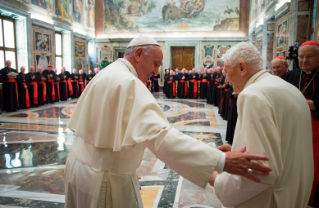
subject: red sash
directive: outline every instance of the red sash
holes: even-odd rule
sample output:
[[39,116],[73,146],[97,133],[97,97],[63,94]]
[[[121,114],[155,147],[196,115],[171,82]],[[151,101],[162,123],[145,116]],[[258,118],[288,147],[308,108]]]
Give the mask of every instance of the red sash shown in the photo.
[[219,85],[219,82],[214,82],[215,85]]
[[46,83],[43,81],[41,81],[38,83],[43,85],[43,101],[46,102]]
[[38,104],[38,83],[34,81],[32,81],[28,84],[33,86],[33,100],[34,104]]
[[61,83],[65,83],[66,95],[67,98],[68,96],[68,90],[67,86],[68,84],[66,80],[62,80],[64,81],[61,81]]
[[208,80],[206,79],[202,79],[201,82],[209,84]]
[[228,89],[224,89],[224,92],[228,92]]
[[[25,89],[26,93],[26,107],[29,108],[30,106],[30,100],[28,90],[28,88]],[[22,84],[25,86],[27,86],[27,84],[25,83]]]
[[85,80],[84,82],[82,78],[80,79],[79,80],[79,84],[82,83],[81,86],[81,94],[84,90],[85,86]]
[[79,84],[78,80],[71,80],[71,82],[76,82],[77,83],[76,87],[77,85],[77,90],[79,93]]
[[176,82],[174,81],[169,81],[166,83],[172,83],[173,85],[173,96],[176,97]]
[[9,78],[8,80],[3,80],[3,82],[8,82],[15,83],[16,93],[17,103],[19,108],[19,104],[18,91],[17,81],[13,78]]
[[194,84],[194,97],[197,97],[197,80],[193,79],[189,82],[195,83]]
[[185,80],[180,80],[181,83],[184,83],[184,96],[187,96],[187,81]]
[[53,80],[49,79],[48,78],[47,82],[51,82],[52,88],[52,101],[55,101],[55,91],[54,84]]
[[60,93],[59,86],[59,82],[55,82],[53,83],[57,85],[57,92],[58,90],[57,94],[58,92],[58,98],[60,101]]
[[73,89],[71,82],[71,78],[70,78],[67,80],[70,94],[70,96],[74,94]]

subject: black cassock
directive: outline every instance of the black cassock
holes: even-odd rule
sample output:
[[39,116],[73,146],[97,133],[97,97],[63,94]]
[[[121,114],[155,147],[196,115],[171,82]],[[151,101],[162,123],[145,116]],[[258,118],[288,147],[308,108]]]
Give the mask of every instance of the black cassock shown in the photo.
[[42,80],[42,78],[46,79],[45,75],[43,73],[37,72],[36,74],[36,78],[38,81],[38,104],[40,105],[44,105],[47,101],[47,95],[46,84],[45,80]]
[[68,81],[70,75],[69,72],[65,72],[62,74],[61,72],[58,76],[60,77],[59,90],[60,88],[60,100],[62,101],[66,101],[69,96]]
[[227,125],[226,136],[226,141],[230,144],[234,143],[233,142],[234,134],[237,121],[238,114],[237,113],[237,96],[232,95],[233,91],[233,89],[231,86],[230,89],[228,91],[228,98],[230,98],[230,103],[228,111]]
[[5,67],[6,68],[1,69],[0,73],[1,75],[2,80],[3,78],[2,92],[3,110],[7,112],[9,112],[16,111],[18,108],[19,110],[18,91],[18,85],[16,81],[16,79],[9,79],[7,75],[9,74],[7,73],[13,72],[17,73],[17,71],[11,68]]
[[86,78],[87,84],[89,84],[91,80],[92,80],[95,75],[91,74],[87,74]]
[[169,98],[175,98],[176,96],[176,81],[174,80],[177,78],[173,75],[172,74],[167,82],[167,89],[166,96]]
[[54,84],[55,76],[56,76],[54,71],[44,70],[43,73],[43,75],[46,79],[46,103],[54,103],[56,98],[55,96],[56,92],[55,91]]
[[152,76],[152,80],[151,78],[152,84],[152,90],[156,91],[154,92],[159,92],[160,90],[159,83],[160,75],[159,74],[156,76]]
[[216,74],[213,87],[213,103],[215,106],[219,106],[220,100],[221,99],[220,96],[220,91],[218,87],[220,84],[221,79],[221,75],[220,73],[216,73]]
[[178,83],[177,92],[177,96],[180,98],[187,98],[188,96],[188,74],[186,74],[182,73],[181,75],[181,79],[179,79]]
[[84,90],[86,85],[85,86],[86,78],[86,73],[82,73],[84,74],[79,74],[79,97],[81,95]]
[[198,96],[198,74],[196,73],[192,73],[190,74],[189,75],[189,83],[188,94],[188,98],[197,98]]
[[221,94],[221,99],[219,107],[219,113],[224,120],[227,120],[228,114],[229,105],[230,101],[229,103],[229,98],[227,98],[228,91],[229,87],[229,84],[226,84],[225,88],[221,88],[220,90]]
[[78,80],[79,78],[79,74],[72,74],[70,75],[72,84],[73,92],[73,96],[72,94],[71,98],[78,98],[79,96],[79,84]]
[[40,104],[38,104],[39,100],[38,89],[38,76],[36,76],[36,73],[29,73],[26,75],[29,82],[28,88],[30,103],[31,107],[36,107]]
[[208,84],[209,82],[207,89],[207,94],[206,99],[207,97],[207,103],[210,104],[214,104],[213,99],[213,90],[216,74],[214,73],[212,74],[208,74],[208,82],[209,80]]
[[200,99],[206,99],[207,95],[208,86],[209,82],[207,74],[201,74],[199,77],[200,81],[201,79],[200,84]]
[[170,74],[168,73],[169,74],[165,73],[164,80],[163,92],[166,96],[167,86],[167,81],[169,80]]
[[19,108],[21,109],[25,109],[30,107],[30,101],[28,89],[23,86],[27,86],[28,88],[29,82],[29,81],[26,74],[23,74],[20,72],[17,77],[18,88],[19,100]]

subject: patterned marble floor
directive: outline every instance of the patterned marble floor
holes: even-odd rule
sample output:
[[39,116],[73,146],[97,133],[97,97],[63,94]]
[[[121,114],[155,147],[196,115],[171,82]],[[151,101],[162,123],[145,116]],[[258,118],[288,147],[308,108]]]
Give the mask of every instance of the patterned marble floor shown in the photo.
[[[67,155],[70,151],[75,136],[66,126],[76,104],[76,100],[68,101],[12,113],[0,114],[0,207],[64,207],[64,195],[63,172]],[[212,208],[222,208],[221,204],[215,195],[213,187],[209,186],[204,189],[199,188],[176,173],[158,159],[153,153],[146,149],[142,162],[136,173],[141,176],[140,183],[142,187],[141,193],[145,208],[163,207],[186,208],[197,208],[201,207]],[[206,104],[205,100],[175,99],[166,99],[162,93],[154,93],[154,96],[163,110],[169,122],[176,128],[184,133],[212,146],[217,146],[225,143],[226,122],[221,119],[215,107]]]

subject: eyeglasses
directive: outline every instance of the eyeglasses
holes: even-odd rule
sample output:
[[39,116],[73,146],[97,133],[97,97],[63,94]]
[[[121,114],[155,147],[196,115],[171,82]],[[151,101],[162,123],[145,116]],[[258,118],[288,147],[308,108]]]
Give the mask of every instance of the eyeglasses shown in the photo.
[[317,56],[313,55],[307,55],[303,56],[305,55],[301,55],[297,57],[302,60],[305,59],[310,60],[308,59],[312,59]]

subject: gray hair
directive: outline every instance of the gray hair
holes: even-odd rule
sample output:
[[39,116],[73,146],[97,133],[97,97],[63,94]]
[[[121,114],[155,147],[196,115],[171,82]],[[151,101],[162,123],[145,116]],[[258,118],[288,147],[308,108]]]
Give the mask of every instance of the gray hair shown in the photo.
[[150,48],[154,45],[144,45],[142,46],[134,46],[126,48],[124,55],[124,57],[127,57],[132,56],[135,50],[140,47],[144,52],[144,54],[147,54],[150,50]]
[[263,68],[262,64],[263,64],[262,58],[260,53],[254,45],[248,42],[242,42],[237,44],[231,48],[222,56],[222,61],[223,59],[224,63],[232,67],[237,66],[235,65],[239,63],[237,62],[244,61],[247,65],[248,69],[252,69],[256,70],[261,69]]

